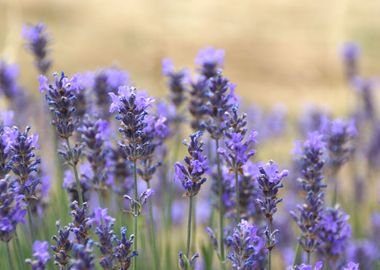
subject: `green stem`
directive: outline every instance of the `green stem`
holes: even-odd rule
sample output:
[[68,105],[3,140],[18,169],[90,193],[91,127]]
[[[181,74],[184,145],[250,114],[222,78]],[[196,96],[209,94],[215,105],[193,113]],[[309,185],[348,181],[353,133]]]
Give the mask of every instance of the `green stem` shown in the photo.
[[299,263],[299,259],[300,259],[302,253],[301,252],[301,247],[298,241],[297,242],[296,248],[295,250],[295,254],[292,266],[294,267],[295,266]]
[[190,196],[189,199],[189,205],[188,220],[187,237],[187,243],[186,256],[189,260],[190,247],[191,243],[191,235],[192,219],[192,215],[193,209],[192,211],[193,205],[193,196]]
[[31,238],[31,242],[33,243],[35,239],[34,230],[32,219],[32,213],[30,204],[28,204],[27,208],[28,222],[30,233]]
[[[78,172],[77,167],[73,160],[71,160],[71,164],[74,174],[74,175],[76,182],[76,187],[78,194],[79,205],[82,206],[84,201],[83,194],[81,186]],[[68,149],[70,151],[70,155],[72,159],[73,154],[69,139],[67,138],[66,137],[66,142]]]
[[[271,246],[268,250],[268,270],[271,270],[272,260],[272,248]],[[271,235],[273,230],[273,225],[272,218],[271,218],[267,221],[269,221],[269,235]],[[269,244],[272,245],[272,243]],[[270,241],[271,243],[271,240]]]
[[[153,209],[153,205],[152,200],[150,200],[148,201],[149,209],[149,214],[150,222],[149,220],[150,230],[150,234],[151,238],[152,248],[154,263],[154,269],[160,269],[159,254],[158,255],[157,242],[156,235],[154,226]],[[150,183],[148,180],[147,184],[147,188],[150,189]]]
[[238,175],[238,171],[239,170],[235,169],[235,181],[236,197],[236,202],[237,218],[237,223],[241,222],[240,221],[241,216],[240,205],[240,191]]
[[15,237],[16,247],[19,258],[20,256],[20,260],[19,264],[20,262],[22,265],[25,260],[24,252],[23,251],[20,244],[19,238],[16,230]]
[[306,252],[307,254],[307,264],[309,265],[310,264],[311,256],[311,252]]
[[193,254],[197,253],[196,252],[197,247],[196,246],[197,222],[196,210],[197,204],[196,198],[194,196],[193,200],[193,204],[192,219],[192,225],[191,248],[191,253]]
[[10,250],[9,246],[9,242],[6,242],[7,260],[8,258],[9,269],[12,270],[14,269],[12,259]]
[[[137,185],[137,163],[135,159],[133,163],[134,164],[133,168],[134,180],[134,194],[135,206],[133,212],[134,210],[134,238],[135,236],[133,244],[134,246],[134,250],[137,251],[138,247],[138,213],[136,212],[140,211],[137,209],[138,194]],[[133,269],[136,270],[137,270],[137,257],[136,255],[133,259],[134,263],[133,264]]]
[[225,265],[224,263],[225,259],[224,242],[224,216],[223,195],[223,182],[221,169],[220,158],[218,151],[219,147],[219,140],[215,138],[216,151],[216,155],[217,169],[218,177],[217,181],[219,185],[219,231],[220,229],[219,236],[220,252],[222,268],[225,269]]

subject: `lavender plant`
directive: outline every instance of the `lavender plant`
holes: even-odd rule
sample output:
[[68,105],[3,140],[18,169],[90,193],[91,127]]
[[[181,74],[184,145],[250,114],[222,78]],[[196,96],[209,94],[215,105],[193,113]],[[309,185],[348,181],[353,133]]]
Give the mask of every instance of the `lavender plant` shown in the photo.
[[192,226],[193,204],[193,197],[199,193],[201,187],[206,181],[204,174],[208,168],[207,159],[203,152],[203,143],[201,139],[202,132],[198,132],[190,135],[190,142],[185,144],[188,148],[188,156],[184,158],[185,165],[178,162],[175,165],[175,174],[176,180],[180,181],[185,191],[185,196],[189,198],[189,207],[188,218],[186,254],[179,253],[179,257],[181,269],[188,270],[193,269],[195,262],[195,257],[190,260],[191,230]]
[[258,184],[262,194],[257,200],[260,206],[260,208],[267,220],[267,226],[265,232],[266,243],[266,247],[268,251],[268,269],[271,270],[271,264],[272,260],[271,256],[272,250],[276,244],[276,236],[279,232],[279,230],[273,230],[273,217],[277,210],[277,205],[283,200],[277,197],[279,189],[283,187],[282,179],[288,175],[288,171],[284,170],[280,172],[277,165],[272,161],[259,168],[260,173],[257,179]]

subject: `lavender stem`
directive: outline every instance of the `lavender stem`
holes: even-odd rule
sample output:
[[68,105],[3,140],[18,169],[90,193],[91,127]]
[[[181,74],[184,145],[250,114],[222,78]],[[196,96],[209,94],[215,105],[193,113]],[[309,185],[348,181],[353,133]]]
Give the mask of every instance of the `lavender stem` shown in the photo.
[[190,249],[191,239],[191,235],[192,219],[192,215],[193,209],[192,211],[193,205],[193,196],[190,196],[189,199],[189,205],[188,220],[187,237],[187,245],[186,254],[187,260],[189,257]]
[[10,270],[14,270],[14,268],[13,264],[10,250],[9,246],[9,242],[6,242],[6,248],[8,261],[9,267]]
[[[83,194],[80,183],[79,176],[76,165],[73,161],[72,159],[71,161],[72,164],[71,164],[74,174],[74,175],[76,182],[76,187],[78,194],[79,205],[82,206],[84,201]],[[73,153],[72,154],[72,150],[69,139],[67,137],[66,139],[66,143],[68,148],[70,152],[70,156],[72,157]]]
[[[137,180],[137,164],[135,159],[133,162],[134,186],[134,198],[135,202],[134,213],[134,240],[133,244],[134,246],[134,250],[137,251],[138,247],[138,217],[137,210],[138,212],[137,205],[138,199]],[[133,269],[136,270],[137,268],[137,257],[136,255],[133,259],[134,263],[133,264]]]
[[[154,269],[158,269],[160,268],[160,264],[159,259],[157,247],[156,236],[154,225],[153,211],[153,207],[152,200],[149,200],[148,202],[149,206],[149,210],[150,226],[150,233],[152,244],[152,248],[154,263]],[[150,181],[148,181],[147,184],[147,188],[150,189]]]

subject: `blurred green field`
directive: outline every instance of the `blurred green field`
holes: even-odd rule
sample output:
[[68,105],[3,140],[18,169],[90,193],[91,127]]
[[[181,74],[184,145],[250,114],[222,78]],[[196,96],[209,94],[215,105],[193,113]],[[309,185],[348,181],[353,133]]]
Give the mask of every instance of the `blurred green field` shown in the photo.
[[288,106],[290,111],[298,111],[306,101],[327,105],[335,112],[344,112],[353,99],[342,77],[339,48],[343,42],[353,40],[359,43],[363,50],[362,67],[363,73],[369,76],[380,74],[379,56],[380,34],[380,1],[335,0],[307,1],[287,0],[269,1],[245,0],[234,2],[225,0],[159,1],[94,0],[88,1],[64,0],[0,0],[0,46],[4,57],[21,64],[23,82],[30,84],[36,75],[32,67],[31,58],[23,49],[19,33],[24,22],[45,22],[53,38],[52,55],[54,59],[54,69],[72,73],[116,64],[128,70],[136,85],[158,95],[165,94],[164,81],[160,75],[160,59],[167,56],[173,58],[178,67],[193,65],[193,60],[199,48],[209,45],[226,49],[226,74],[239,86],[237,91],[244,99],[266,106],[276,103],[283,103]]

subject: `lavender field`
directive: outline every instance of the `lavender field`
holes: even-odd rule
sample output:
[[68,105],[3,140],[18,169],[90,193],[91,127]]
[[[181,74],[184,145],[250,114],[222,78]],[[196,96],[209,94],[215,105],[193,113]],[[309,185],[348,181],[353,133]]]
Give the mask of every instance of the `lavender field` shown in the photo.
[[[380,213],[379,202],[380,126],[376,75],[379,65],[374,61],[377,21],[370,15],[378,8],[376,4],[358,8],[354,3],[338,1],[324,14],[322,3],[301,6],[290,0],[268,5],[247,1],[229,12],[242,15],[227,22],[222,18],[227,11],[210,2],[178,3],[126,3],[114,0],[115,6],[96,1],[87,7],[82,3],[19,0],[0,2],[0,16],[5,21],[0,26],[0,96],[0,269],[121,270],[217,270],[335,270],[380,269]],[[272,20],[256,11],[254,21],[249,13],[250,7],[280,15]],[[282,31],[270,39],[267,35],[277,24],[293,38],[289,42]],[[351,25],[344,24],[352,9],[368,17],[352,16]],[[305,24],[301,26],[291,19],[296,13]],[[334,26],[324,36],[325,20]],[[318,10],[322,19],[307,16]],[[342,38],[344,28],[351,29],[347,38]],[[222,35],[214,33],[218,26]]]

